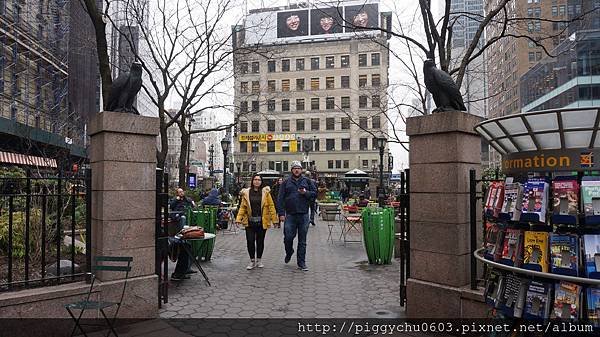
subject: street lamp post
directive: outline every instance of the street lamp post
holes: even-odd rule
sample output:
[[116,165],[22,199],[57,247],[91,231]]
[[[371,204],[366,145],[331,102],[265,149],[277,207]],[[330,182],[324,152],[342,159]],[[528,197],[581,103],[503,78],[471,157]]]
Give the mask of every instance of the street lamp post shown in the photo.
[[242,166],[241,162],[237,162],[236,164],[237,170],[237,183],[239,186],[240,182],[241,170],[241,164]]
[[191,115],[190,118],[188,122],[188,141],[187,152],[186,171],[186,175],[187,181],[186,186],[189,182],[190,164],[190,156],[192,141],[191,136],[191,132],[192,122],[196,121],[195,120]]
[[221,140],[221,146],[223,153],[224,157],[223,174],[223,186],[225,193],[228,193],[227,178],[227,169],[228,165],[227,161],[228,159],[227,155],[229,150],[229,147],[231,142],[226,137]]
[[385,203],[384,182],[383,184],[383,158],[386,139],[382,137],[378,137],[380,138],[377,138],[377,142],[379,149],[379,175],[380,173],[379,180],[379,205],[380,207],[384,207]]
[[208,151],[210,155],[209,160],[209,176],[212,177],[213,177],[214,173],[213,174],[214,166],[214,144],[211,144]]

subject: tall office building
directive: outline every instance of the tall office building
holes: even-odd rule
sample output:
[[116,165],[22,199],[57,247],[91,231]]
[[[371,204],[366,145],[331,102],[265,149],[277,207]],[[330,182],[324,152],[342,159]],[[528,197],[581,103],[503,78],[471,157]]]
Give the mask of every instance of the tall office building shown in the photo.
[[0,0],[0,123],[1,135],[0,140],[1,162],[12,164],[69,168],[71,163],[82,160],[86,157],[85,144],[85,126],[90,116],[98,110],[99,84],[96,66],[95,43],[94,35],[90,20],[79,1],[51,0]]
[[[289,172],[292,160],[304,161],[308,169],[318,172],[319,178],[332,183],[346,172],[356,168],[370,172],[379,162],[379,153],[374,135],[380,137],[386,133],[388,125],[386,117],[389,55],[387,37],[374,28],[391,24],[388,14],[380,13],[378,1],[346,1],[315,5],[304,3],[283,7],[250,10],[243,27],[235,27],[234,47],[240,47],[234,56],[235,70],[235,98],[237,127],[235,142],[235,162],[242,162],[242,173],[271,169],[285,173]],[[355,30],[356,25],[364,28]]]

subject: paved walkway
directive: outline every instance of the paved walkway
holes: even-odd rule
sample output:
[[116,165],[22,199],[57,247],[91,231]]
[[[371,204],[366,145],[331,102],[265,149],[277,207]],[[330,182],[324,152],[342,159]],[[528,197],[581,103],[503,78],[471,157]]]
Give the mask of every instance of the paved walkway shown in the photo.
[[[319,221],[316,227],[311,226],[308,233],[307,258],[308,272],[297,270],[295,254],[289,264],[284,264],[283,229],[271,229],[267,232],[263,260],[266,268],[249,271],[245,269],[249,261],[245,240],[245,233],[242,229],[236,234],[218,234],[212,260],[202,264],[213,286],[208,287],[199,273],[192,275],[192,279],[171,283],[169,290],[169,303],[164,304],[160,312],[161,318],[373,318],[403,317],[403,310],[399,305],[399,264],[395,260],[391,265],[373,266],[368,264],[362,242],[342,244],[338,241],[339,229],[337,222],[329,222],[335,225],[335,243],[327,242],[328,222]],[[349,239],[361,240],[360,234],[353,234]]]

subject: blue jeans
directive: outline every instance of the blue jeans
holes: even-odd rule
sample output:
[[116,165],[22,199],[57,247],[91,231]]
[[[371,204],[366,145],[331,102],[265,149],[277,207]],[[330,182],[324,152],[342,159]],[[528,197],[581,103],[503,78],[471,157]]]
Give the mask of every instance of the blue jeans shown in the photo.
[[297,256],[297,264],[302,267],[305,266],[306,242],[309,225],[309,216],[307,212],[302,214],[287,214],[285,219],[284,228],[284,242],[286,255],[291,256],[293,253],[293,241],[298,233]]

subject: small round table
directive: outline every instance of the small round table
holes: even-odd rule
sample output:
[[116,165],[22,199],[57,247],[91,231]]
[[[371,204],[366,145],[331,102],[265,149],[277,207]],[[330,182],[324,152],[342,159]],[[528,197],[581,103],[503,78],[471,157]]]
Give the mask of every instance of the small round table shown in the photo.
[[[187,254],[191,257],[194,262],[194,263],[203,276],[208,285],[211,286],[210,282],[206,274],[196,258],[193,254],[191,250],[191,245],[185,244],[182,245]],[[182,239],[180,235],[175,235],[174,238],[185,242],[196,241],[202,241],[214,239],[216,235],[212,233],[205,233],[204,236],[205,237],[193,239]]]

